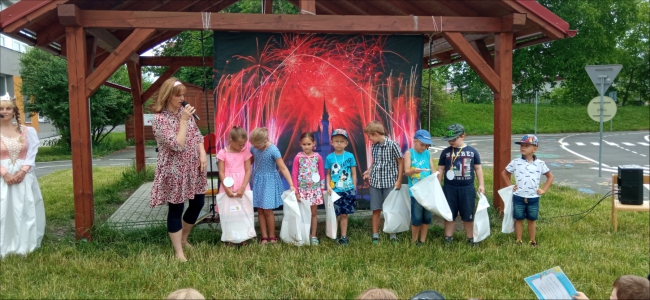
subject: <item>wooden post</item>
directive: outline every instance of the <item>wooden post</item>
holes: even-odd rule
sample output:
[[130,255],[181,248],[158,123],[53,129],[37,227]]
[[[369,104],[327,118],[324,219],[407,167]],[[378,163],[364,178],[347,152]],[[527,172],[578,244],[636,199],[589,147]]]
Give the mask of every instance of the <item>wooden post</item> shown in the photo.
[[511,160],[511,148],[512,144],[511,137],[512,79],[513,33],[509,32],[507,33],[500,33],[495,35],[495,45],[494,68],[496,73],[500,79],[500,87],[499,91],[494,93],[494,165],[493,186],[494,206],[502,213],[504,206],[503,201],[498,194],[498,190],[507,186],[499,176]]
[[68,58],[69,95],[71,140],[72,156],[72,164],[74,197],[75,225],[76,237],[90,239],[94,218],[94,204],[92,174],[92,153],[90,123],[90,104],[86,94],[87,59],[86,38],[82,27],[66,27],[66,42]]
[[300,14],[306,14],[315,15],[316,13],[316,0],[299,0]]
[[127,63],[127,67],[131,86],[131,91],[133,99],[134,127],[134,132],[136,152],[136,157],[135,161],[136,169],[139,172],[145,168],[145,146],[144,142],[145,138],[144,133],[143,106],[143,102],[141,98],[142,94],[141,66],[131,61]]
[[265,14],[273,14],[273,0],[261,0],[262,6],[262,13]]

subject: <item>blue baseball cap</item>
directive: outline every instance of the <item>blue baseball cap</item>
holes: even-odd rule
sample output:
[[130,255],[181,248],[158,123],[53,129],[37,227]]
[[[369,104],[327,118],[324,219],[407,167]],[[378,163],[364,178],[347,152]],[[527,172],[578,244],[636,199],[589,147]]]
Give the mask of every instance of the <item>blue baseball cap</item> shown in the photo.
[[421,130],[416,131],[414,135],[414,139],[416,139],[425,144],[433,146],[433,144],[431,140],[431,136],[429,132],[425,130],[421,129]]
[[534,146],[538,146],[538,139],[535,135],[529,134],[528,135],[524,135],[521,140],[522,141],[516,142],[514,143],[516,144],[529,144]]
[[348,138],[348,134],[346,130],[340,128],[338,129],[333,130],[332,134],[332,138],[333,137],[337,135],[341,135],[345,137],[346,139],[350,139]]

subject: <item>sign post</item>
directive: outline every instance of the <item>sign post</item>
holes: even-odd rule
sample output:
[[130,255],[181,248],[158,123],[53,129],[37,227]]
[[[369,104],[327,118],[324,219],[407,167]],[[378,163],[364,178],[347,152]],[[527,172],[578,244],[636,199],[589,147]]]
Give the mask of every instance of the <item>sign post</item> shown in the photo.
[[[617,92],[615,91],[613,91],[608,93],[609,97],[613,99],[614,103],[617,103]],[[614,131],[613,130],[613,117],[610,121],[610,132]]]
[[599,177],[602,177],[602,140],[603,130],[604,108],[604,95],[606,91],[611,85],[622,68],[622,65],[618,64],[616,65],[589,65],[585,67],[585,69],[595,86],[598,90],[600,95],[600,117],[599,115],[600,129],[599,154]]

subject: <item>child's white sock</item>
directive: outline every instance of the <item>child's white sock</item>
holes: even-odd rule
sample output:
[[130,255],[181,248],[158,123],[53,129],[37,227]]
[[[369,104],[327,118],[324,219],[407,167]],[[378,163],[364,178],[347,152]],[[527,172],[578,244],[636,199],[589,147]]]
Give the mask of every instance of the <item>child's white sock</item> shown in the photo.
[[373,233],[372,237],[375,238],[379,238],[379,234],[377,233]]
[[390,236],[391,239],[396,239],[396,234],[395,233],[391,233]]

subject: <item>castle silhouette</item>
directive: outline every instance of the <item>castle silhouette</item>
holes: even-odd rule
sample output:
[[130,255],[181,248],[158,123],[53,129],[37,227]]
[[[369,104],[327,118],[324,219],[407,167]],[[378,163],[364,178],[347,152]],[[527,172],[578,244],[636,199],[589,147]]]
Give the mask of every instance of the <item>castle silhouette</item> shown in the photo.
[[333,151],[330,141],[330,129],[329,114],[328,114],[325,101],[323,101],[323,112],[322,117],[320,122],[321,124],[318,128],[316,132],[313,132],[316,143],[315,147],[314,152],[319,153],[323,159],[327,157],[327,155]]

